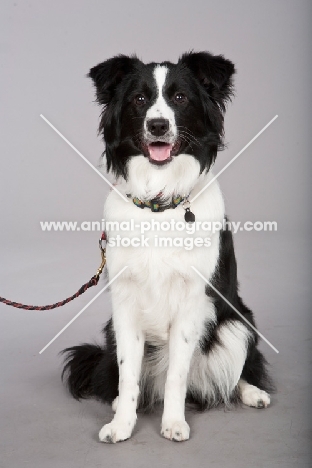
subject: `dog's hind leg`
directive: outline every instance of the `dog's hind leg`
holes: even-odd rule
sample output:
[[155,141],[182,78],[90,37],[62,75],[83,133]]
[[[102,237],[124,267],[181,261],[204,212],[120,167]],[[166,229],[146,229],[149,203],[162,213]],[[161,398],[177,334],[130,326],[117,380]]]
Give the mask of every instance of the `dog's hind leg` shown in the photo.
[[239,395],[242,402],[247,405],[258,408],[266,408],[270,403],[270,396],[268,392],[275,392],[275,387],[268,373],[266,365],[267,365],[265,358],[255,345],[249,351],[238,385]]
[[253,407],[260,408],[266,408],[270,403],[270,395],[266,392],[253,385],[247,383],[244,379],[240,379],[238,383],[239,393],[241,401],[246,405]]
[[188,378],[188,395],[191,401],[196,402],[201,408],[214,407],[223,402],[227,406],[231,406],[232,402],[236,400],[237,392],[237,387],[246,359],[248,344],[251,339],[251,335],[246,326],[237,320],[230,320],[222,323],[222,325],[216,327],[214,338],[208,349],[206,351],[204,340],[201,341],[202,347],[197,349],[191,364],[190,371]]

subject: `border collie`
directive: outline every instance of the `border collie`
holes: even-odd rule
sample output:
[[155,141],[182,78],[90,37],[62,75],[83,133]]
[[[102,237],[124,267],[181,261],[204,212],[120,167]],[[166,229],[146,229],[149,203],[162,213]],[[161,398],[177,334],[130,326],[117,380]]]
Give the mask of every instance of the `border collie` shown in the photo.
[[[104,139],[107,168],[116,175],[118,193],[112,189],[106,200],[104,214],[107,225],[107,269],[110,280],[126,266],[125,270],[111,285],[113,315],[104,328],[105,341],[103,345],[85,344],[65,349],[65,365],[63,373],[71,393],[77,399],[93,397],[113,405],[114,418],[100,430],[99,437],[102,442],[114,443],[130,438],[137,418],[137,409],[150,409],[163,402],[161,433],[167,439],[181,441],[189,439],[190,430],[185,418],[185,404],[197,405],[201,409],[223,404],[228,406],[237,401],[256,408],[266,408],[270,402],[268,391],[273,389],[264,358],[257,348],[258,336],[215,290],[219,292],[255,327],[253,316],[238,294],[237,272],[231,231],[224,228],[218,232],[209,231],[209,243],[202,224],[209,222],[224,223],[226,219],[223,198],[217,181],[213,179],[211,168],[218,152],[223,146],[223,124],[225,107],[233,92],[234,64],[222,56],[215,56],[207,52],[183,54],[176,65],[169,62],[143,64],[137,57],[120,55],[105,61],[92,68],[88,75],[95,85],[97,100],[103,109],[99,130]],[[166,226],[165,237],[171,241],[159,248],[160,233],[151,228],[145,234],[142,244],[134,243],[142,238],[142,222]],[[128,232],[117,231],[120,223],[132,221],[134,228]],[[209,183],[208,187],[192,202],[190,201]],[[190,239],[194,241],[192,248],[185,248]],[[208,280],[208,285],[192,267]],[[127,237],[127,242],[115,242],[118,237],[122,240]],[[190,232],[190,225],[197,228]]]

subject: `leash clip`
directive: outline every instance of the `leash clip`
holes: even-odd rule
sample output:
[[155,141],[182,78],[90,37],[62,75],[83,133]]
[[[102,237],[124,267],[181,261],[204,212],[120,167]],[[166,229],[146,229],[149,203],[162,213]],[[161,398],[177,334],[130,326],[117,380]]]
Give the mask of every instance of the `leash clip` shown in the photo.
[[99,246],[101,253],[101,262],[100,266],[97,271],[95,275],[98,279],[101,274],[105,266],[106,262],[106,240],[107,242],[106,234],[107,233],[103,232],[100,239],[99,240]]

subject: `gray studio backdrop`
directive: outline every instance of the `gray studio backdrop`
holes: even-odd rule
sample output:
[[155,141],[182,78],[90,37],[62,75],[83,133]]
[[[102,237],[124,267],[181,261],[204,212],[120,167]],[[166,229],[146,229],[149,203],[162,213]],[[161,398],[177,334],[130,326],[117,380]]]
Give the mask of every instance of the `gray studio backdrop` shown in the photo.
[[93,291],[61,310],[46,313],[24,312],[0,306],[0,360],[5,378],[0,389],[3,405],[0,421],[3,467],[101,466],[112,459],[116,466],[143,466],[147,456],[151,466],[190,466],[209,460],[213,466],[305,467],[308,462],[308,354],[310,301],[309,283],[310,275],[309,236],[311,224],[310,210],[311,126],[311,2],[307,0],[251,0],[114,1],[11,1],[1,2],[0,37],[1,166],[0,175],[1,219],[0,248],[1,270],[0,295],[19,301],[43,304],[59,300],[73,292],[94,273],[98,265],[97,232],[41,232],[39,221],[77,221],[101,219],[103,203],[109,187],[40,117],[41,113],[97,168],[103,147],[97,132],[100,111],[94,100],[94,89],[86,75],[90,67],[118,53],[135,54],[144,61],[177,60],[180,54],[191,49],[223,54],[237,65],[236,96],[228,108],[225,123],[227,149],[218,155],[215,172],[221,169],[278,113],[279,118],[219,177],[229,216],[236,221],[276,221],[279,229],[276,233],[257,232],[236,234],[235,239],[242,295],[255,311],[259,328],[280,351],[279,356],[262,342],[261,347],[271,364],[279,390],[267,412],[237,412],[228,417],[221,412],[191,417],[195,435],[188,444],[174,447],[158,436],[159,419],[144,419],[133,441],[121,445],[114,451],[97,443],[96,431],[110,416],[110,410],[92,402],[79,405],[69,399],[60,382],[60,358],[56,355],[63,347],[98,336],[98,330],[110,313],[109,295],[104,295],[40,356],[38,351],[95,295]]

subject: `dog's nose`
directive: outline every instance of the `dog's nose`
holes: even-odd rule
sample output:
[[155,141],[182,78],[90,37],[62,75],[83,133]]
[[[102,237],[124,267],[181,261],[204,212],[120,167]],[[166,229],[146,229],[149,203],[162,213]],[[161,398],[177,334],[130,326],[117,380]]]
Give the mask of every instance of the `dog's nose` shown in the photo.
[[147,128],[150,133],[155,136],[163,136],[169,129],[169,120],[162,118],[156,118],[148,120],[147,124]]

